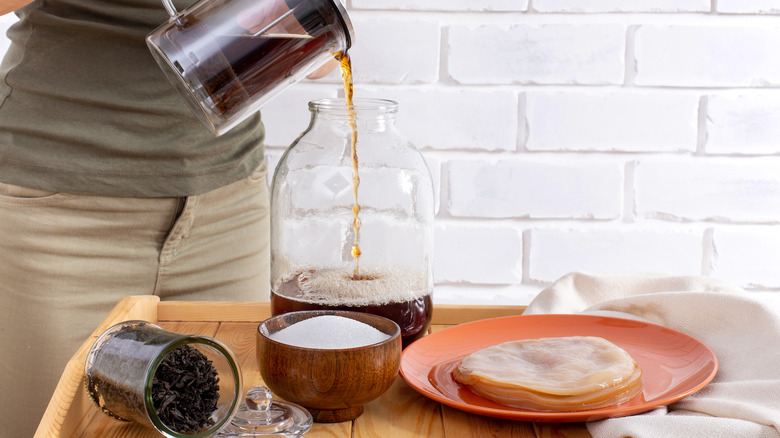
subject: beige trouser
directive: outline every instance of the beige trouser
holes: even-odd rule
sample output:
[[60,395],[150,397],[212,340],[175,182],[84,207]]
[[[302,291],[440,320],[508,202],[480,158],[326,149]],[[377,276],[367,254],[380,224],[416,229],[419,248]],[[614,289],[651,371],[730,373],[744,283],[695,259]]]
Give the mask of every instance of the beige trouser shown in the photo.
[[252,177],[202,195],[180,198],[118,198],[46,192],[0,183],[0,437],[26,438],[32,436],[67,361],[121,298],[128,295],[154,294],[168,300],[223,300],[266,301],[269,297],[269,214],[265,167]]

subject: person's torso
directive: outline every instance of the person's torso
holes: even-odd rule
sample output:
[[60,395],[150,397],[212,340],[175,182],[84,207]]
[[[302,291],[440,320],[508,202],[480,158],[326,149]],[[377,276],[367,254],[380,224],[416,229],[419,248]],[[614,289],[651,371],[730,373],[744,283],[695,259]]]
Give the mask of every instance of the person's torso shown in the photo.
[[[155,62],[145,43],[145,35],[169,18],[160,0],[37,0],[17,12],[21,20],[7,32],[12,43],[0,69],[3,80],[0,84],[0,181],[44,189],[123,196],[180,196],[205,192],[249,175],[261,163],[263,131],[258,115],[217,138],[196,119]],[[192,4],[194,0],[175,0],[176,7],[181,10]]]

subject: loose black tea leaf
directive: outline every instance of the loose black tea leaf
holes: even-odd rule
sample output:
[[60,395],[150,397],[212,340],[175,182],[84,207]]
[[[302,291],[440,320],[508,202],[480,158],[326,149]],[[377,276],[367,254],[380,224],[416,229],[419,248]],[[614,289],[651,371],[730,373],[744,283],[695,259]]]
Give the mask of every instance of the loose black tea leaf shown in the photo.
[[212,414],[216,410],[219,396],[219,380],[217,372],[212,363],[205,355],[195,348],[188,345],[184,345],[174,350],[166,356],[160,364],[155,374],[152,387],[152,398],[156,414],[170,429],[180,433],[187,433],[199,431],[214,424]]

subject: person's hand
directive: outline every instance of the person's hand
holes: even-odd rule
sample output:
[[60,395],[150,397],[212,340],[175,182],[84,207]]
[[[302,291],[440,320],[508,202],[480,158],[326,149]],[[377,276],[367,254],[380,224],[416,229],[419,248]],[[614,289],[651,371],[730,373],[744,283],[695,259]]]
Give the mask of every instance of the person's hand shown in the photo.
[[324,65],[306,76],[307,79],[315,80],[320,79],[328,75],[332,71],[340,64],[339,61],[334,58],[332,58]]
[[268,1],[266,2],[261,2],[248,9],[242,11],[238,14],[237,19],[238,25],[253,34],[258,33],[276,20],[280,21],[263,32],[267,35],[279,34],[296,35],[306,35],[306,31],[299,23],[290,9],[281,1]]

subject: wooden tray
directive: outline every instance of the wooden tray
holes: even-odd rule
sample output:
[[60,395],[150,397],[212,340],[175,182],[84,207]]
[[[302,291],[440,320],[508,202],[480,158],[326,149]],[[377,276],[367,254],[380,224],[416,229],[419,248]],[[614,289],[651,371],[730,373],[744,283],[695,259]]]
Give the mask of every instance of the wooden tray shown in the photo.
[[[83,368],[87,353],[95,339],[109,327],[119,322],[136,319],[154,322],[167,329],[182,333],[208,335],[221,340],[233,351],[241,363],[245,389],[262,382],[256,362],[255,351],[255,334],[258,323],[271,316],[269,303],[202,302],[183,302],[161,301],[156,296],[132,296],[122,299],[81,347],[67,365],[37,430],[35,437],[95,437],[152,438],[160,436],[156,431],[136,424],[116,421],[100,413],[89,399],[83,387]],[[351,438],[366,437],[418,437],[423,438],[500,437],[591,437],[582,423],[528,423],[482,417],[447,407],[420,395],[408,386],[400,376],[387,393],[365,406],[365,412],[354,421],[334,424],[315,424],[306,438],[340,437]],[[444,305],[434,307],[432,331],[470,321],[502,316],[519,315],[525,308],[521,306],[466,306]]]

